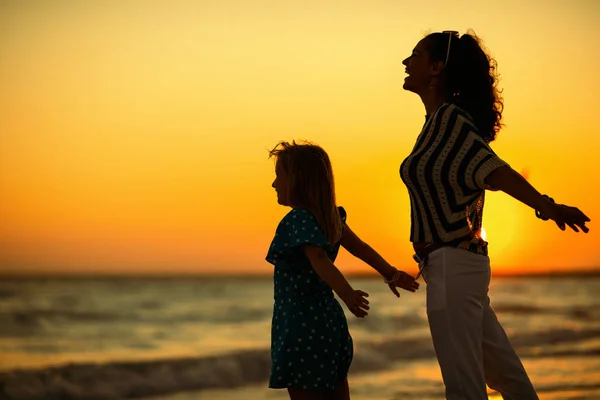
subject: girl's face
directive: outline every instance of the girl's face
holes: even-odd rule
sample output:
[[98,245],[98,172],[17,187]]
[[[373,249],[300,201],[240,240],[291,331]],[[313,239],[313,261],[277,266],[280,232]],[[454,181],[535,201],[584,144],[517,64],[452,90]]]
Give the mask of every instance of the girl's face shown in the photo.
[[277,194],[277,199],[279,204],[286,206],[290,206],[288,199],[288,187],[289,183],[288,174],[287,174],[279,161],[277,161],[275,170],[276,176],[275,180],[273,181],[272,186],[275,190]]

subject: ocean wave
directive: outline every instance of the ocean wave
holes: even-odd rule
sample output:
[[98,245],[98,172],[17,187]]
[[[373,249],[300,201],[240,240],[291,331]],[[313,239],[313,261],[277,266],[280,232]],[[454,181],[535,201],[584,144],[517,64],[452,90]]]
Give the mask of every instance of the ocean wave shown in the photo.
[[18,370],[0,374],[0,399],[36,400],[90,400],[139,398],[190,390],[198,390],[212,388],[237,387],[265,380],[268,375],[270,366],[270,359],[268,350],[257,350],[234,353],[228,355],[191,359],[176,359],[145,362],[123,362],[104,364],[73,364],[36,370]]
[[[0,324],[4,327],[0,332],[0,336],[20,336],[30,334],[52,323],[82,323],[86,324],[95,323],[149,323],[155,325],[170,325],[178,323],[241,324],[254,321],[269,320],[272,312],[269,307],[230,305],[208,309],[196,309],[180,310],[176,312],[158,312],[163,305],[156,301],[146,301],[141,303],[138,310],[95,310],[75,309],[66,307],[40,308],[34,308],[23,310],[5,310],[0,312]],[[599,319],[597,312],[589,307],[551,308],[545,308],[529,305],[507,303],[494,306],[495,311],[499,314],[532,315],[558,315],[584,321]],[[391,331],[400,328],[427,326],[422,317],[409,315],[391,319],[387,316],[381,316],[373,313],[365,325],[387,328]]]
[[13,289],[5,288],[0,288],[0,300],[4,300],[8,299],[17,298],[19,294],[19,291]]
[[376,332],[379,334],[392,334],[400,331],[404,332],[411,329],[418,328],[427,328],[427,323],[426,316],[416,313],[396,316],[384,315],[375,313],[371,313],[367,318],[359,321],[355,319],[349,318],[349,323],[352,331],[353,328],[371,332]]
[[123,311],[113,312],[76,310],[55,308],[51,309],[36,308],[27,310],[9,311],[0,312],[0,323],[3,327],[0,336],[18,336],[32,332],[54,322],[81,323],[87,324],[92,323],[149,323],[155,325],[171,325],[177,323],[201,323],[206,322],[212,324],[241,324],[249,322],[270,319],[273,310],[267,308],[247,307],[223,307],[225,308],[206,311],[193,310],[170,314],[153,312],[151,308],[145,308],[140,312]]
[[[158,396],[182,391],[240,387],[268,381],[270,358],[268,348],[200,358],[168,359],[140,362],[116,362],[104,364],[71,364],[40,369],[18,370],[0,373],[0,398],[10,400],[75,400],[109,400]],[[432,359],[434,355],[430,337],[426,336],[410,339],[393,339],[377,342],[357,342],[351,373],[372,372],[391,368],[393,363],[404,360]],[[600,336],[600,329],[574,330],[563,330],[517,335],[510,339],[522,356],[542,358],[547,357],[599,356],[600,347],[583,349],[556,349],[552,345],[558,343],[580,342]]]
[[501,314],[530,315],[563,315],[580,320],[584,320],[585,321],[593,319],[596,315],[591,307],[587,306],[585,307],[572,307],[568,308],[550,307],[539,307],[531,305],[517,304],[505,303],[507,304],[498,304],[493,307],[496,313]]

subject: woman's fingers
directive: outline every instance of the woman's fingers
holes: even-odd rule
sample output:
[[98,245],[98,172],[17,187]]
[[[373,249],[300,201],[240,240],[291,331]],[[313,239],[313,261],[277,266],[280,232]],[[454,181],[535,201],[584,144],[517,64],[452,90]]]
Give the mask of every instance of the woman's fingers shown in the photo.
[[589,228],[585,226],[586,222],[589,222],[590,220],[582,211],[577,208],[564,205],[558,205],[558,212],[555,218],[555,222],[560,229],[564,231],[568,225],[573,231],[578,232],[580,230],[585,233],[589,233]]
[[579,232],[578,228],[577,227],[574,223],[567,223],[567,224],[573,231],[578,232]]

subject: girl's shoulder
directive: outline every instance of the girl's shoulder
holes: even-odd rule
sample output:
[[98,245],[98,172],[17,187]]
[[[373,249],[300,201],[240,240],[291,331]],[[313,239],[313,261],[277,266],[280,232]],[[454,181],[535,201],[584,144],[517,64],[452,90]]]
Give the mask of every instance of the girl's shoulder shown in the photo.
[[303,208],[292,208],[282,219],[278,225],[277,230],[280,234],[289,230],[295,229],[296,226],[303,225],[316,225],[316,220],[312,213],[308,210]]
[[[316,222],[316,219],[312,213],[307,209],[299,207],[295,207],[290,210],[284,217],[281,222],[296,222],[299,218],[303,220],[309,219]],[[347,215],[346,211],[342,206],[338,206],[337,208],[343,223],[345,222]]]
[[342,223],[344,223],[346,222],[347,214],[346,210],[341,206],[339,206],[337,207],[339,212]]
[[308,210],[304,208],[296,207],[290,210],[284,217],[282,221],[294,222],[298,219],[304,219],[308,218],[314,221],[314,217],[312,213]]

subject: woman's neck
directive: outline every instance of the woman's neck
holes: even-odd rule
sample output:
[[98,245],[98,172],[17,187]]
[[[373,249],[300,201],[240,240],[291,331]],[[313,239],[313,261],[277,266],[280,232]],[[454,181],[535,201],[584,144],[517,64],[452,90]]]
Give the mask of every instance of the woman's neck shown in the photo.
[[433,91],[427,91],[420,95],[421,98],[426,110],[426,116],[430,116],[443,104],[449,101],[442,95]]

